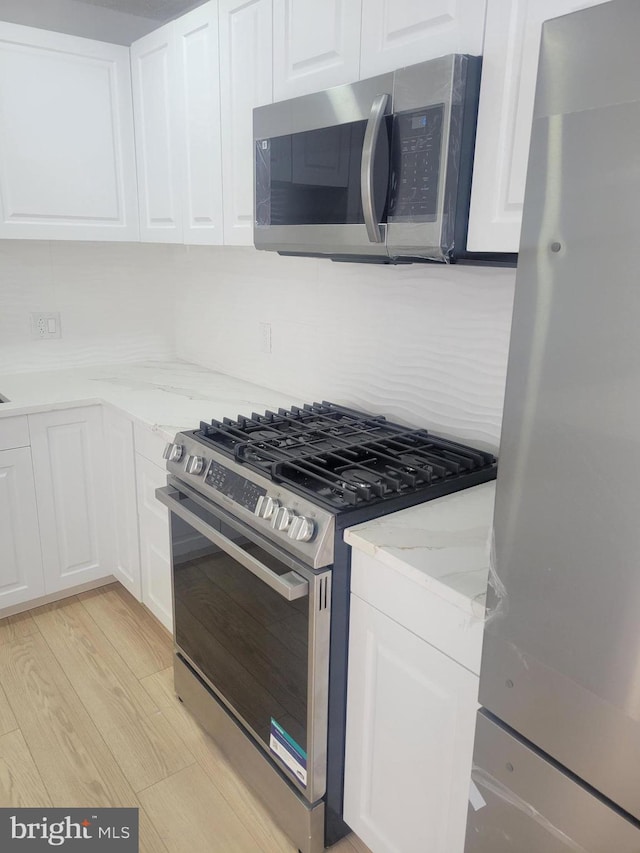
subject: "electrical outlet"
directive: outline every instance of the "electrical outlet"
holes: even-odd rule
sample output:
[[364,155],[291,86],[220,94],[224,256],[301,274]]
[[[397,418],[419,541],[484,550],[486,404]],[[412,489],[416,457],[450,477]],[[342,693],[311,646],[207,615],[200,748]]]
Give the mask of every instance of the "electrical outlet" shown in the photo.
[[48,313],[31,313],[31,333],[32,339],[39,340],[48,340],[61,338],[61,321],[59,312],[52,312]]
[[266,322],[262,322],[259,324],[260,328],[260,351],[263,353],[272,353],[272,335],[271,324]]

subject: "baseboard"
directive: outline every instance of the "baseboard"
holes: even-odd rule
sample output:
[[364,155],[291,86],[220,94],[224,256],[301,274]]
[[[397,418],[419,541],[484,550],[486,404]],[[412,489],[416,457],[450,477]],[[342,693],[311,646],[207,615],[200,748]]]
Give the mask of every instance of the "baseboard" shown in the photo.
[[109,575],[104,578],[87,582],[73,587],[23,602],[0,610],[0,619],[19,614],[31,610],[40,606],[56,602],[72,596],[114,583],[117,579],[113,575]]

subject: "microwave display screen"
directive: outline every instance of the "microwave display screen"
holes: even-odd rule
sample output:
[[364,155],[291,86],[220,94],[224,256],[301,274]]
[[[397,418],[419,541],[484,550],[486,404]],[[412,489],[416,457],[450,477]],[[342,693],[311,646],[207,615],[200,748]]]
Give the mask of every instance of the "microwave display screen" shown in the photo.
[[440,104],[424,109],[394,115],[392,154],[392,188],[389,210],[389,221],[409,220],[415,222],[435,221],[437,217],[444,110],[444,105]]
[[[362,152],[367,122],[363,120],[313,130],[258,140],[256,144],[256,223],[257,227],[300,225],[323,225],[364,224],[361,183]],[[374,202],[380,221],[385,221],[389,163],[389,135],[391,122],[389,118],[380,135],[374,163]]]

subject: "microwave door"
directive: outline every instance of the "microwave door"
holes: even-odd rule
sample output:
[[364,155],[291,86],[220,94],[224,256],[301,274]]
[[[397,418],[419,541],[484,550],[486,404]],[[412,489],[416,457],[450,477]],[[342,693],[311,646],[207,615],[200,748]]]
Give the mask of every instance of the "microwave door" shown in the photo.
[[[257,248],[312,254],[345,255],[386,255],[386,230],[384,223],[389,174],[390,117],[385,117],[392,99],[386,95],[375,124],[372,119],[372,108],[386,88],[391,92],[392,74],[380,78],[260,108],[254,112],[256,188],[254,241]],[[369,234],[374,232],[377,238],[372,242]],[[269,129],[279,131],[268,136]]]

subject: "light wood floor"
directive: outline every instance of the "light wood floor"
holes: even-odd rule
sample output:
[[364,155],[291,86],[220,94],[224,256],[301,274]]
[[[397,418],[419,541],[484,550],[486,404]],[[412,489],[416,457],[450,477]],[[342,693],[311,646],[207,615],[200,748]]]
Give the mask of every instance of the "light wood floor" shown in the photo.
[[[140,810],[141,852],[156,853],[295,853],[294,849],[207,735],[199,728],[173,694],[171,638],[142,605],[137,602],[117,583],[0,621],[0,807],[138,806]],[[337,853],[368,853],[368,848],[353,834],[331,849]]]

